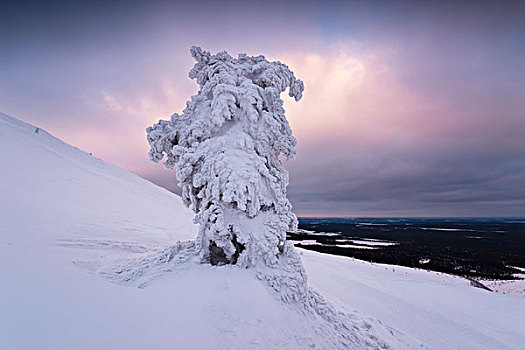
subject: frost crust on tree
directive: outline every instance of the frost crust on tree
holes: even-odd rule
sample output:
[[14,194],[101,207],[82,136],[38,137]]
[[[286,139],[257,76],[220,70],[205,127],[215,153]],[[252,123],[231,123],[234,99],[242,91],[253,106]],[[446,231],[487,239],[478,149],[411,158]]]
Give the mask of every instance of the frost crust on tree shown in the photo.
[[169,121],[162,120],[147,129],[147,139],[151,146],[150,159],[159,163],[165,156],[165,168],[176,168],[176,176],[182,191],[182,200],[196,212],[195,222],[201,225],[197,241],[203,259],[215,264],[234,263],[243,266],[252,267],[262,263],[270,267],[278,264],[288,230],[296,228],[297,221],[286,195],[288,175],[279,157],[294,158],[296,141],[286,119],[280,94],[288,88],[290,96],[300,101],[304,86],[288,67],[280,62],[268,62],[264,56],[251,57],[241,53],[236,59],[224,52],[213,55],[194,46],[189,50],[197,62],[188,75],[199,83],[200,91],[188,101],[182,115],[174,114]]

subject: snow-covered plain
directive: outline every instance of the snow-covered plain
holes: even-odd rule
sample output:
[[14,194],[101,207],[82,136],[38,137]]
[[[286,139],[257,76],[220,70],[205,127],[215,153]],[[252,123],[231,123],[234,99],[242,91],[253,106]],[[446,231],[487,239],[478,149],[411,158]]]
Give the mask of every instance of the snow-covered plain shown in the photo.
[[[104,278],[100,271],[125,259],[136,257],[196,236],[197,228],[192,222],[192,213],[183,206],[179,197],[115,166],[110,165],[62,142],[41,130],[0,113],[0,349],[211,349],[284,348],[288,349],[327,348],[333,345],[321,325],[324,321],[300,312],[274,298],[267,288],[248,271],[233,266],[215,267],[200,265],[184,265],[155,279],[144,288],[113,283]],[[456,277],[399,267],[377,265],[347,258],[302,251],[302,257],[312,286],[347,312],[362,320],[363,329],[348,332],[372,334],[394,348],[403,349],[415,344],[415,348],[454,349],[521,349],[525,343],[525,299],[498,294],[471,287],[467,281]]]

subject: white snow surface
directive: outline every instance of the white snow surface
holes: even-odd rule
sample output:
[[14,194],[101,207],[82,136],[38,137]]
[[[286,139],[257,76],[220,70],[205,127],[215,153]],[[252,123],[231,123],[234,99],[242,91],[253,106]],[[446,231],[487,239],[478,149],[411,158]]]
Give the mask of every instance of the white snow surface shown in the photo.
[[520,297],[525,298],[525,268],[517,266],[509,266],[523,272],[521,273],[513,274],[516,279],[508,280],[487,280],[479,279],[478,282],[480,282],[485,286],[496,292]]
[[525,342],[525,299],[491,292],[471,286],[468,280],[455,276],[440,273],[397,266],[370,263],[355,259],[318,253],[309,251],[303,251],[303,259],[311,285],[329,299],[341,305],[359,310],[361,314],[376,318],[400,331],[418,338],[431,348],[436,349],[522,349]]
[[504,294],[511,295],[518,297],[525,298],[525,276],[521,275],[521,279],[513,280],[477,280],[487,287],[493,291]]
[[[247,270],[232,266],[213,267],[199,264],[183,264],[158,276],[143,288],[110,282],[99,272],[129,259],[136,259],[173,245],[177,241],[195,238],[198,228],[192,224],[192,213],[183,206],[179,197],[131,173],[106,163],[62,142],[41,130],[0,113],[0,281],[0,349],[265,349],[334,348],[333,333],[327,332],[326,320],[297,310],[273,297],[272,293]],[[381,344],[395,349],[418,348],[453,349],[521,349],[525,341],[525,300],[474,288],[460,278],[413,269],[372,264],[347,258],[302,251],[302,258],[312,286],[353,318],[355,327],[347,331],[363,340],[375,337],[379,340],[368,347],[365,342],[353,348],[368,348]]]

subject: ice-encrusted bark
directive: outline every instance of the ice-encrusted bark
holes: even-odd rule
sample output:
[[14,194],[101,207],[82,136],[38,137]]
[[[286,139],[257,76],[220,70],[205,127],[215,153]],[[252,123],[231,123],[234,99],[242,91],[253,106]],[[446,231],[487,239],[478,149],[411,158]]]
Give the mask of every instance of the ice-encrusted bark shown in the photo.
[[286,242],[286,231],[296,228],[297,221],[286,195],[288,175],[279,157],[294,157],[296,141],[285,117],[280,94],[288,88],[290,96],[297,101],[301,98],[304,86],[287,66],[279,62],[269,62],[263,56],[251,57],[240,53],[237,59],[224,52],[213,55],[194,46],[189,51],[197,62],[188,75],[200,85],[199,93],[191,97],[182,115],[174,114],[169,121],[161,120],[152,127],[147,128],[147,139],[151,146],[150,157],[155,163],[165,158],[164,165],[168,168],[176,167],[176,175],[182,190],[182,200],[196,212],[195,222],[201,225],[196,243],[203,259],[214,264],[235,263],[244,267],[275,266],[280,265],[280,259],[290,257],[295,254]]

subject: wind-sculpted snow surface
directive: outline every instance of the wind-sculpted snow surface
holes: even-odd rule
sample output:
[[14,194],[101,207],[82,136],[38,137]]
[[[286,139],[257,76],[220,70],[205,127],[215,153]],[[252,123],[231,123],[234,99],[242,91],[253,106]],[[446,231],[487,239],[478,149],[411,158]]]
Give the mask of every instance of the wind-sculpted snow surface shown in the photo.
[[[295,339],[289,339],[290,343],[285,343],[269,348],[291,348],[303,349],[307,348],[338,349],[428,349],[424,344],[412,337],[402,333],[373,319],[366,320],[356,311],[350,312],[328,301],[316,291],[309,289],[302,303],[292,303],[280,304],[283,308],[303,319],[306,324],[303,337],[298,337],[294,334]],[[196,246],[193,241],[180,242],[169,248],[156,250],[139,258],[133,258],[117,266],[109,266],[98,271],[100,275],[119,284],[133,285],[143,289],[155,280],[164,275],[192,271],[199,265],[195,259],[197,255],[195,250]],[[279,289],[286,285],[286,277],[265,274],[258,272],[257,277],[267,282],[271,287]],[[291,264],[287,267],[292,272],[297,268],[303,268],[298,258],[295,262],[298,266]],[[296,281],[292,281],[288,287],[296,285]],[[274,340],[266,339],[268,345]],[[246,273],[246,270],[239,270],[238,273]],[[231,314],[232,319],[240,315]],[[221,273],[221,269],[214,272]],[[244,333],[242,336],[251,336]]]
[[[182,115],[174,114],[169,121],[162,120],[147,129],[147,138],[151,146],[150,157],[155,163],[166,157],[164,164],[167,168],[176,168],[176,175],[182,190],[182,200],[196,212],[195,222],[201,225],[196,243],[201,259],[214,265],[231,264],[265,270],[264,279],[288,301],[304,299],[306,292],[306,275],[292,245],[286,242],[286,230],[296,229],[297,221],[286,195],[288,175],[279,157],[294,157],[296,141],[285,117],[280,94],[288,88],[290,96],[300,101],[304,86],[287,66],[279,62],[269,62],[263,56],[251,57],[241,53],[236,60],[225,51],[214,55],[193,46],[190,52],[197,62],[188,75],[200,85],[199,93],[192,97]],[[275,270],[266,272],[267,267]]]

